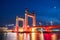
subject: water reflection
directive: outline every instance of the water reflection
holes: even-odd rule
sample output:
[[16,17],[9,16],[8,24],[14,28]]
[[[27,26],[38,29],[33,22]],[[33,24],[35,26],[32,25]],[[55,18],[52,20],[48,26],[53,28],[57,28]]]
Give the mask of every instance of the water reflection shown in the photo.
[[[60,34],[58,33],[43,33],[45,34],[39,33],[17,33],[19,34],[18,39],[17,38],[17,37],[16,33],[4,33],[4,37],[1,32],[0,35],[0,39],[2,40],[60,40]],[[3,36],[3,37],[2,38],[2,36]],[[44,38],[45,39],[43,39],[43,38]]]
[[52,40],[57,40],[57,36],[58,35],[54,34],[50,37],[52,37]]
[[24,40],[24,35],[25,34],[21,33],[19,35],[19,40]]

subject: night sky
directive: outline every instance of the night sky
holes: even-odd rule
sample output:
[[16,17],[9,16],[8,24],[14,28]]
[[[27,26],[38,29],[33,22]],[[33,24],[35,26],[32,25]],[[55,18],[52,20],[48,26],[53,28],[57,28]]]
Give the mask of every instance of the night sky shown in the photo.
[[16,19],[15,21],[17,15],[20,17],[24,17],[25,13],[25,9],[28,8],[29,10],[29,12],[35,11],[37,24],[37,26],[40,21],[41,23],[47,25],[45,24],[49,24],[50,21],[53,21],[54,25],[58,24],[56,25],[60,24],[60,0],[0,0],[0,27],[2,25],[11,24],[15,24]]

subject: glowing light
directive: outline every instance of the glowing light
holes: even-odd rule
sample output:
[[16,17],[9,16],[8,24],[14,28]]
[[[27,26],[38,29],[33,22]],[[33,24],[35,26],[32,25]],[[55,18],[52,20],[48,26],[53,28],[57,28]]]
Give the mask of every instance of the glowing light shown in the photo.
[[31,34],[27,33],[26,34],[26,40],[30,40],[30,36],[29,35]]
[[[13,37],[12,36],[14,36],[15,39],[14,40],[18,40],[19,39],[19,40],[30,40],[30,34],[31,34],[31,40],[38,40],[36,39],[36,33],[35,32],[36,32],[36,29],[37,27],[35,27],[36,26],[36,21],[35,21],[36,20],[34,15],[25,14],[25,19],[22,18],[16,18],[16,26],[15,27],[16,27],[16,29],[14,29],[15,34],[12,35],[10,34],[10,36],[8,36],[9,39],[8,40],[13,40],[13,39],[12,39]],[[38,27],[42,29],[39,30],[40,31],[40,35],[39,36],[40,38],[39,38],[40,40],[44,40],[44,34],[43,34],[43,31],[47,31],[47,32],[50,31],[50,30],[52,27],[49,27],[44,30],[43,27],[41,28],[41,27]],[[28,24],[28,17],[31,17],[33,19],[33,23],[32,23],[34,27],[30,28]],[[22,28],[19,28],[19,24],[18,24],[18,21],[22,21],[23,22],[23,27]],[[56,34],[54,34],[52,35],[52,40],[57,40]],[[27,32],[28,30],[29,32],[31,31],[32,33],[30,33],[30,34],[26,33],[23,34],[21,33],[20,35],[18,32],[25,32],[25,31]],[[46,34],[47,40],[49,40],[50,35],[49,34]],[[3,28],[4,30],[3,31],[8,31],[8,32],[12,32],[12,30],[5,30],[5,28]],[[52,21],[50,21],[51,25],[53,25],[53,22]],[[10,26],[14,24],[10,24],[5,26]],[[55,29],[55,30],[51,30],[51,31],[60,31]],[[11,39],[10,36],[12,37]],[[56,6],[54,8],[56,8]],[[39,23],[41,25],[41,23]],[[9,35],[9,34],[8,34]]]
[[24,40],[30,40],[29,35],[28,33],[24,33]]
[[23,29],[21,28],[20,27],[19,32],[23,32]]
[[32,28],[32,33],[33,31],[32,36],[32,40],[36,40],[36,33],[33,32],[35,32],[35,28]]
[[52,36],[52,40],[57,40],[56,34],[53,34]]
[[45,40],[51,40],[51,35],[53,34],[49,33],[48,33],[44,34],[44,36]]
[[28,40],[30,40],[30,35],[28,33]]
[[56,30],[51,30],[54,31],[60,31],[59,29],[54,29]]
[[16,34],[17,33],[7,33],[7,35],[6,40],[16,40],[17,39]]
[[32,40],[36,40],[36,33],[32,33]]
[[40,35],[40,40],[44,40],[44,37],[42,32]]
[[50,21],[50,24],[53,25],[53,21]]
[[26,40],[26,33],[24,33],[24,40]]
[[19,40],[23,40],[24,36],[23,38],[23,33],[20,33],[19,36]]
[[39,23],[40,27],[42,24],[40,21]]
[[32,32],[35,32],[35,29],[37,28],[32,28]]
[[43,29],[41,28],[40,32],[41,30],[41,40],[44,40]]

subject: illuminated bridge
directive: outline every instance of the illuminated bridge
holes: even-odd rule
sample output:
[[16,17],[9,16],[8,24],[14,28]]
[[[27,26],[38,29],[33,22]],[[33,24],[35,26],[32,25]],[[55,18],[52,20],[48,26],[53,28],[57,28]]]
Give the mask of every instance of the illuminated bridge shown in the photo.
[[[54,33],[59,32],[60,32],[60,25],[57,26],[57,25],[44,26],[36,26],[36,18],[34,12],[33,13],[29,13],[27,8],[25,11],[25,19],[23,18],[19,18],[21,17],[16,16],[16,25],[14,29],[12,30],[7,29],[7,30],[4,29],[3,31],[7,33],[10,33],[8,32],[12,33],[16,33],[16,40],[56,40],[60,40],[60,38],[58,39],[57,39],[57,35]],[[33,21],[32,20],[32,25],[31,28],[28,24],[28,18],[31,17]],[[20,20],[23,24],[23,26],[21,28],[19,25]],[[18,33],[25,33],[23,35]],[[47,34],[43,35],[45,34],[43,33],[49,33]],[[50,33],[55,32],[52,34]],[[59,33],[59,35],[60,35],[60,34]],[[19,35],[20,35],[20,36],[19,37]],[[23,37],[22,38],[22,36],[23,36]]]

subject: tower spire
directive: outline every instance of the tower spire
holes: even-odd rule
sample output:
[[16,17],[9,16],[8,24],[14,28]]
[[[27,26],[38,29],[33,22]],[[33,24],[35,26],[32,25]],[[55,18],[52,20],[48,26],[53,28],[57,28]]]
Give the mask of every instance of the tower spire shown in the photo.
[[28,13],[28,8],[26,8],[25,13]]

